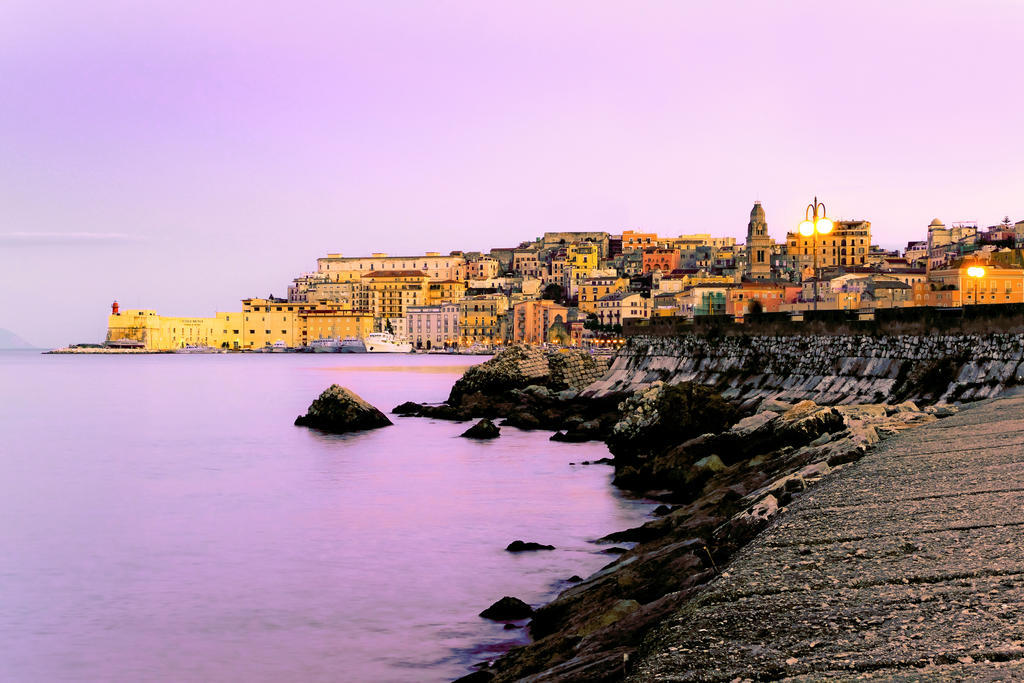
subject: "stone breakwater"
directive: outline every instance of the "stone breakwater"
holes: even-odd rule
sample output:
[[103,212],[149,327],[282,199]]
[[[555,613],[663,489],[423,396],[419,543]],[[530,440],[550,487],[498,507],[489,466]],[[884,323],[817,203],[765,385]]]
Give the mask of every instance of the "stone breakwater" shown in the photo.
[[634,393],[660,381],[671,384],[693,382],[715,387],[723,397],[750,409],[768,398],[791,402],[809,400],[828,405],[889,402],[909,399],[933,403],[979,400],[997,395],[1007,387],[1024,382],[1024,334],[961,334],[930,336],[691,336],[671,338],[635,337],[615,356],[608,373],[581,392],[583,397],[601,397]]
[[[609,534],[601,542],[635,544],[604,568],[561,593],[555,600],[534,610],[529,629],[534,642],[511,652],[467,677],[465,681],[618,681],[626,671],[625,662],[635,654],[648,633],[687,605],[708,582],[718,577],[735,553],[815,486],[860,459],[873,446],[891,436],[957,411],[953,407],[920,409],[910,401],[898,405],[822,406],[806,401],[789,407],[776,401],[772,408],[742,419],[723,431],[701,435],[666,451],[659,447],[652,452],[630,450],[629,483],[658,483],[668,489],[665,499],[675,504],[658,510],[659,518],[635,528]],[[659,418],[650,419],[639,404],[631,405],[616,431],[636,433],[638,442],[659,428]],[[665,385],[655,385],[642,400],[656,407]],[[726,657],[721,646],[716,655]]]
[[792,503],[788,512],[743,550],[692,600],[668,618],[642,645],[629,681],[834,680],[942,681],[959,680],[1024,680],[1024,557],[1019,546],[1024,522],[1024,397],[1018,389],[993,400],[980,402],[949,418],[931,422],[880,443],[862,459]]

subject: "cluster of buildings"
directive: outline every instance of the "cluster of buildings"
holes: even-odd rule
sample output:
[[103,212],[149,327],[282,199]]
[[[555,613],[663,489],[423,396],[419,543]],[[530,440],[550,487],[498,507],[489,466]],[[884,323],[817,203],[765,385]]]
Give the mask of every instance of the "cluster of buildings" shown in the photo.
[[[482,252],[427,253],[417,256],[328,254],[318,259],[316,271],[294,278],[285,298],[243,299],[241,311],[200,318],[164,317],[151,310],[112,310],[108,323],[107,343],[135,345],[152,350],[169,350],[193,345],[238,350],[258,350],[275,345],[302,349],[318,339],[363,338],[372,332],[390,332],[419,349],[460,349],[498,346],[509,343],[580,345],[612,343],[626,319],[728,315],[740,320],[747,314],[822,309],[865,310],[912,306],[953,306],[1024,302],[1024,222],[1008,220],[980,231],[975,223],[944,224],[937,219],[927,226],[927,239],[908,243],[902,253],[873,246],[870,221],[835,221],[831,233],[806,236],[794,230],[778,242],[770,236],[764,209],[758,201],[751,210],[744,244],[733,238],[699,234],[670,237],[644,232],[549,232],[532,241]],[[984,277],[970,277],[968,267],[983,265]]]

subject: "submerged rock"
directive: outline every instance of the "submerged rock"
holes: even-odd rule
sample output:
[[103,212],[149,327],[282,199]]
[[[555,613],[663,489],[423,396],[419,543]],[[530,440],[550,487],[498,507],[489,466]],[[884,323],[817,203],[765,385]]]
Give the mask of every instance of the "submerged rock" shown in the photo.
[[489,420],[485,418],[480,420],[474,425],[460,435],[460,437],[478,439],[492,439],[500,436],[500,429]]
[[393,408],[391,412],[394,414],[402,416],[418,415],[422,411],[422,406],[416,402],[407,401]]
[[531,606],[517,598],[509,596],[505,596],[481,612],[479,616],[492,620],[503,621],[511,621],[528,618],[533,614],[533,610]]
[[394,424],[383,413],[350,390],[335,384],[333,384],[309,405],[306,415],[297,417],[294,425],[311,427],[334,433],[342,433],[379,428]]
[[525,542],[521,540],[515,540],[508,545],[505,550],[509,552],[518,552],[542,550],[553,550],[556,548],[551,545],[546,545],[534,542]]

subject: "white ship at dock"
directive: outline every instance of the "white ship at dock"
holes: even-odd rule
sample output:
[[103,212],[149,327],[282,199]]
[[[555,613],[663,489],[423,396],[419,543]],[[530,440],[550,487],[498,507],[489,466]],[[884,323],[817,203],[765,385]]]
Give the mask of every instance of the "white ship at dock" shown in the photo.
[[365,342],[365,351],[371,353],[407,353],[412,352],[413,348],[411,343],[400,339],[388,332],[378,332],[367,335]]

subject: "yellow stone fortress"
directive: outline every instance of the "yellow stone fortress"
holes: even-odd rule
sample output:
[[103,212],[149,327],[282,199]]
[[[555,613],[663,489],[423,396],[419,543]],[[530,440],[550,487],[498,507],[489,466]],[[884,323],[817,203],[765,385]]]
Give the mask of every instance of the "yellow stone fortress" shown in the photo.
[[290,348],[306,346],[315,339],[355,337],[361,339],[373,331],[373,316],[363,311],[355,311],[343,305],[323,303],[313,304],[264,299],[244,299],[241,312],[216,313],[214,317],[202,318],[161,316],[154,310],[120,310],[116,301],[108,318],[107,346],[155,351],[169,351],[193,347],[233,350],[254,350],[270,347],[279,342]]

